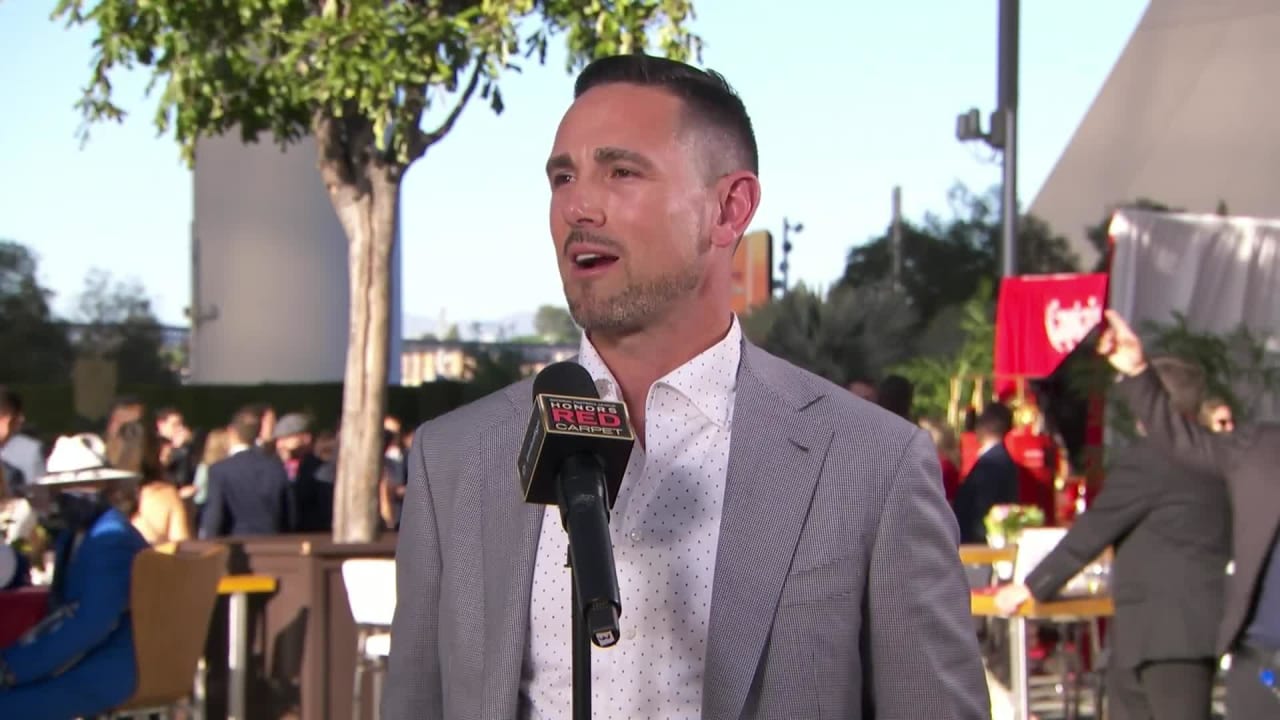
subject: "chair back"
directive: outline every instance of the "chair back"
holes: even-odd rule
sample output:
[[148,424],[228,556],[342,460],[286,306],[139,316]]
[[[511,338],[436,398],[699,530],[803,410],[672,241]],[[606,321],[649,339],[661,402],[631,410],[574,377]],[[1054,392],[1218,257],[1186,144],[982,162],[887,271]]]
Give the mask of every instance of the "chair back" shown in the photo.
[[342,565],[342,573],[353,618],[358,625],[391,626],[396,604],[396,589],[395,560],[385,558],[358,558],[344,561]]
[[196,552],[178,552],[175,546],[168,544],[140,552],[134,560],[131,588],[131,608],[138,675],[137,690],[124,707],[152,707],[170,705],[190,695],[198,663],[203,654],[217,598],[218,585],[227,568],[227,549],[222,546],[203,548]]

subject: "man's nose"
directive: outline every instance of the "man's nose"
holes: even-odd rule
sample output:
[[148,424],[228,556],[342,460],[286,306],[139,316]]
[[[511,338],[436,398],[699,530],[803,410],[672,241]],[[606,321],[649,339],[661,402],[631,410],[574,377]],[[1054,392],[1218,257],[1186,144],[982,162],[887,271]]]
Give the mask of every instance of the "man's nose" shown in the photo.
[[600,227],[606,222],[606,216],[603,203],[598,192],[589,181],[581,180],[570,186],[563,213],[566,224],[573,227]]

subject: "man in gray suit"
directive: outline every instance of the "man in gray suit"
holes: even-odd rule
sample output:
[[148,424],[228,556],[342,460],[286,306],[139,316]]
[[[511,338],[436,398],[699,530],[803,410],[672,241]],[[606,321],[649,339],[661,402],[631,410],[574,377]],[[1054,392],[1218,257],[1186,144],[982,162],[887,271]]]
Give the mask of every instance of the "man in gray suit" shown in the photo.
[[[622,641],[592,654],[595,717],[629,718],[810,718],[972,720],[990,717],[989,701],[957,547],[958,527],[944,499],[936,452],[927,434],[905,421],[746,342],[731,308],[731,259],[759,204],[758,158],[751,123],[741,102],[720,76],[664,59],[631,54],[597,61],[581,73],[547,165],[553,243],[571,313],[585,332],[578,361],[590,372],[603,399],[626,401],[638,440],[619,491],[610,524],[622,602]],[[531,410],[531,384],[526,380],[420,427],[413,447],[397,555],[397,605],[383,719],[568,718],[571,694],[568,574],[558,510],[523,503],[516,472],[516,456]]]

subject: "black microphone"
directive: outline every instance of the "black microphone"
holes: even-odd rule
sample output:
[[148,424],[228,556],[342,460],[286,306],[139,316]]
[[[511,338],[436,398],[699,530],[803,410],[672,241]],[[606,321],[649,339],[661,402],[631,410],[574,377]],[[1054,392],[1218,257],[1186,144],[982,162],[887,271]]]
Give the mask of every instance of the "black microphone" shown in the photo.
[[624,403],[602,401],[588,372],[576,362],[557,362],[546,367],[536,376],[533,387],[534,409],[517,463],[525,502],[560,506],[562,524],[566,530],[577,598],[590,639],[598,647],[610,647],[618,641],[621,606],[609,526],[609,515],[635,440]]

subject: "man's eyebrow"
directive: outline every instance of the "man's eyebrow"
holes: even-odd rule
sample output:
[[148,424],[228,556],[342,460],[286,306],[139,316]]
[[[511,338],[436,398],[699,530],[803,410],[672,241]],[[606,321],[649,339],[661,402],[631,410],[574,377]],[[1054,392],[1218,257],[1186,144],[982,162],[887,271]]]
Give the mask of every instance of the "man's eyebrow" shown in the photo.
[[570,155],[561,153],[553,156],[547,161],[545,169],[548,175],[557,170],[571,169],[574,167]]
[[[641,153],[623,148],[611,146],[605,146],[596,149],[593,154],[593,158],[596,163],[605,164],[616,162],[628,162],[647,170],[652,170],[655,164],[647,157]],[[546,173],[549,175],[558,170],[572,170],[575,166],[569,154],[563,153],[552,156],[546,163]]]
[[653,169],[653,163],[647,157],[640,153],[625,148],[606,146],[597,149],[594,153],[594,159],[600,163],[607,163],[620,161],[632,163],[647,169]]

